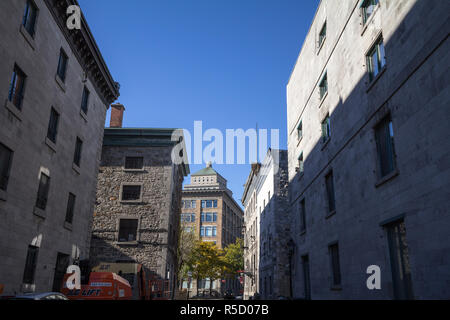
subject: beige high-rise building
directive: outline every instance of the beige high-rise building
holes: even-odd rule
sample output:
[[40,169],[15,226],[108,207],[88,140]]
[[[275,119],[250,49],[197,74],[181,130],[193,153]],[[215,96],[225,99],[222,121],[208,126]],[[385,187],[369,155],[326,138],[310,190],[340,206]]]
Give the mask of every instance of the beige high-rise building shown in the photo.
[[[185,185],[182,195],[182,210],[181,221],[185,227],[195,231],[195,234],[204,241],[210,241],[215,243],[218,248],[224,248],[231,243],[235,243],[237,238],[242,238],[243,212],[241,208],[233,198],[232,193],[227,187],[227,180],[212,168],[211,162],[205,168],[191,175],[191,184]],[[213,284],[212,289],[222,292],[229,289],[234,291],[235,294],[240,293],[241,288],[238,279],[222,281],[217,279]],[[199,289],[210,289],[209,281],[202,280],[199,284]],[[196,281],[194,280],[190,286],[193,293],[196,289]],[[182,287],[187,288],[188,284],[184,282]]]

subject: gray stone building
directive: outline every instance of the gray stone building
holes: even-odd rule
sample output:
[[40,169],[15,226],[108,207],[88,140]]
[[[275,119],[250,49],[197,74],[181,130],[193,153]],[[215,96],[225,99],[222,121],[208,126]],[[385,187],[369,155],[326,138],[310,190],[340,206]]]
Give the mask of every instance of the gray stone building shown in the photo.
[[244,220],[245,228],[245,240],[244,262],[245,266],[244,299],[257,295],[264,299],[276,299],[281,296],[290,297],[289,267],[290,255],[288,243],[290,227],[288,193],[288,165],[287,150],[280,150],[270,149],[262,163],[256,163],[252,165],[250,173],[245,185],[242,201],[245,208]]
[[111,76],[84,18],[80,30],[69,31],[65,26],[67,6],[77,1],[25,0],[1,0],[0,5],[0,225],[0,284],[4,285],[4,295],[25,292],[39,292],[59,290],[63,275],[68,264],[88,258],[90,231],[105,117],[108,107],[119,96],[118,87]]
[[[183,203],[181,220],[184,228],[188,228],[188,231],[193,231],[198,238],[206,242],[214,242],[219,249],[224,249],[230,244],[235,243],[238,238],[242,240],[243,211],[233,197],[232,191],[227,188],[227,180],[222,176],[213,168],[211,163],[208,163],[206,167],[191,175],[191,183],[185,185],[182,194],[182,199]],[[213,281],[211,289],[223,293],[227,290],[232,290],[236,295],[240,294],[242,287],[238,279],[220,279]],[[182,285],[184,289],[189,289],[193,293],[197,293],[197,284],[199,289],[209,291],[211,284],[209,279],[201,279],[198,284],[195,278],[190,282],[185,280]]]
[[111,128],[106,128],[104,138],[97,188],[97,197],[94,215],[90,255],[90,265],[95,266],[102,262],[140,263],[151,272],[154,279],[169,280],[172,291],[176,283],[178,233],[180,220],[182,183],[185,176],[189,174],[189,167],[182,133],[178,136],[178,130],[172,129],[139,128],[121,128],[124,108],[120,103],[111,106]]
[[[450,29],[450,3],[446,1],[385,0],[347,1],[322,0],[319,6],[287,86],[287,96],[290,203],[292,222],[291,236],[294,242],[293,289],[295,297],[320,299],[450,299],[450,213],[448,206],[450,183],[450,146],[447,121],[450,117],[449,81],[450,47],[448,36]],[[379,268],[380,287],[372,288],[376,281],[367,283],[369,275]]]

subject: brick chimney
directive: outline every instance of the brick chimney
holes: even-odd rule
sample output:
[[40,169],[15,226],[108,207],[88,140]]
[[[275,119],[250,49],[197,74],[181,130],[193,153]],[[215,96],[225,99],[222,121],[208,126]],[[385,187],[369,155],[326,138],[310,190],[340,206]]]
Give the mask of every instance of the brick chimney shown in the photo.
[[110,127],[113,128],[122,128],[123,118],[123,114],[125,110],[125,108],[122,104],[118,103],[116,104],[112,104],[111,107],[111,112]]

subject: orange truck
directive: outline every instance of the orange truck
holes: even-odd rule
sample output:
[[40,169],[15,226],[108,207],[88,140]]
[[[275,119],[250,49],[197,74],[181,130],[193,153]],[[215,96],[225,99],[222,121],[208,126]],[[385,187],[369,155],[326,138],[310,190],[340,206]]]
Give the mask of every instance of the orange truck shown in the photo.
[[81,285],[81,289],[70,289],[66,287],[66,282],[70,274],[65,274],[61,292],[69,298],[69,300],[130,300],[132,297],[132,290],[128,281],[116,274],[111,272],[90,272],[89,281],[87,285]]

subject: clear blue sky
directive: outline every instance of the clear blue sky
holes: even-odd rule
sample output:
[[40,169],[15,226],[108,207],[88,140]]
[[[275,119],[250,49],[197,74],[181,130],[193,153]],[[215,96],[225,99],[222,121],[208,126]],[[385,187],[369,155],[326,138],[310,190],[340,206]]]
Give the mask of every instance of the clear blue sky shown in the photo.
[[[119,102],[125,105],[124,127],[187,128],[193,135],[193,124],[195,120],[203,120],[203,129],[216,128],[221,130],[243,128],[244,130],[255,127],[280,130],[280,148],[286,149],[286,85],[320,0],[126,0],[78,0],[83,12],[112,75],[121,85]],[[240,204],[244,184],[249,173],[250,165],[212,165],[227,180],[236,200]],[[201,169],[204,165],[191,165],[191,173]],[[191,181],[189,176],[185,183]]]

